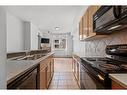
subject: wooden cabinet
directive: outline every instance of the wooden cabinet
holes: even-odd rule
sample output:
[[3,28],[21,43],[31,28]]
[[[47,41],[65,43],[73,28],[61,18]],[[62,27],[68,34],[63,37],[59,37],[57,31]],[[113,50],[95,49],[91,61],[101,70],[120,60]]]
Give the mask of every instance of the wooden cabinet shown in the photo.
[[73,64],[72,62],[73,66],[72,64],[73,70],[73,72],[76,78],[77,78],[76,73],[77,69],[76,64],[77,64],[75,59],[73,57]]
[[51,56],[47,58],[47,63],[48,67],[47,72],[47,86],[48,88],[51,80],[51,60],[52,56]]
[[82,17],[79,23],[79,39],[82,40],[83,38],[83,25],[82,21],[83,23],[82,19],[83,21]]
[[52,55],[51,60],[51,79],[53,77],[54,71],[54,59]]
[[98,6],[90,6],[88,9],[88,15],[89,13],[88,19],[89,17],[88,24],[88,29],[89,33],[88,37],[96,35],[96,34],[93,30],[93,16],[98,9]]
[[48,65],[47,76],[47,87],[49,87],[51,79],[52,79],[54,72],[54,59],[52,54],[47,60],[48,60],[48,64],[46,65]]
[[50,84],[50,82],[53,76],[54,70],[53,56],[52,55],[48,57],[47,58],[40,62],[40,66],[39,69],[40,67],[39,74],[39,88],[42,89],[48,89],[48,88]]
[[47,65],[43,64],[44,65],[46,66],[41,67],[42,65],[40,67],[39,80],[39,89],[47,89],[47,67],[48,69]]
[[125,88],[119,84],[114,81],[112,81],[112,89],[127,89]]
[[73,73],[76,79],[79,86],[80,86],[80,63],[76,60],[77,59],[73,57],[73,61],[72,65]]
[[[79,32],[80,36],[80,40],[82,40],[87,39],[96,35],[96,34],[93,30],[93,17],[94,13],[98,10],[100,6],[92,6],[88,7],[88,8],[83,16],[80,21],[79,25],[79,29],[80,31]],[[81,28],[81,24],[82,22],[82,26]],[[81,34],[82,34],[82,35],[81,36]]]
[[83,39],[84,39],[89,36],[89,26],[88,28],[89,21],[88,23],[89,17],[89,11],[87,10],[83,17],[83,23],[82,21],[83,25]]

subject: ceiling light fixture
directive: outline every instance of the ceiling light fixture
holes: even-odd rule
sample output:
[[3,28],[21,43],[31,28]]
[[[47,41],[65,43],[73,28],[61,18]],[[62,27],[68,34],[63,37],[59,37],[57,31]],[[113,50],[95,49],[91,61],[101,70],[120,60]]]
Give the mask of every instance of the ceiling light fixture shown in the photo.
[[59,27],[55,27],[55,30],[59,30],[61,28]]

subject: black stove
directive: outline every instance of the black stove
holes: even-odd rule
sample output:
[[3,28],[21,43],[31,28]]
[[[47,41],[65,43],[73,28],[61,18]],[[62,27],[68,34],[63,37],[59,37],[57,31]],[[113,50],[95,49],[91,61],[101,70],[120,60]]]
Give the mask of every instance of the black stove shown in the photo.
[[[125,44],[123,45],[110,45],[106,47],[106,51],[107,55],[110,55],[110,58],[106,57],[85,57],[81,58],[82,62],[81,66],[82,70],[81,75],[81,88],[84,89],[94,89],[93,87],[95,87],[95,89],[107,89],[111,89],[111,81],[109,77],[109,74],[114,73],[127,73],[127,45]],[[85,78],[82,73],[83,71],[85,75],[87,73],[90,78],[89,77],[89,81],[91,79],[92,81],[91,82],[87,81],[88,82],[85,84],[84,83]],[[87,86],[88,84],[87,83],[94,83],[95,84],[90,84],[93,86]],[[100,83],[100,86],[97,85]],[[93,80],[94,78],[94,82]],[[96,83],[95,81],[96,79]]]
[[84,60],[90,65],[92,66],[90,67],[93,67],[99,70],[104,73],[113,73],[117,72],[122,73],[124,72],[127,73],[127,62],[124,62],[112,59],[108,58],[104,57],[106,58],[96,57],[85,57],[81,59]]

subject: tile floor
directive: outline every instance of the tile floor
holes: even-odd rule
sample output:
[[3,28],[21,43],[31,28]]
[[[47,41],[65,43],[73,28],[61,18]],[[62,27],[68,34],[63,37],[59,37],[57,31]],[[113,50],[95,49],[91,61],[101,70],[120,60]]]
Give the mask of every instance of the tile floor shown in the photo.
[[68,89],[72,90],[75,89],[79,89],[78,85],[73,74],[72,69],[72,59],[70,58],[55,58],[54,61],[54,74],[53,78],[49,87],[49,89],[54,89],[55,90],[60,89],[63,90],[61,89],[70,90]]

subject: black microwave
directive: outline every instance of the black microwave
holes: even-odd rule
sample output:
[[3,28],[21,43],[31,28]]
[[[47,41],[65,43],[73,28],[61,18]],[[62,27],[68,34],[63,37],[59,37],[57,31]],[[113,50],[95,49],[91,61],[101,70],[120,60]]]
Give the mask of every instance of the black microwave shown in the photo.
[[127,26],[127,6],[101,6],[93,16],[93,28],[94,32],[96,32],[98,34],[109,34],[113,32],[114,31],[126,28]]

